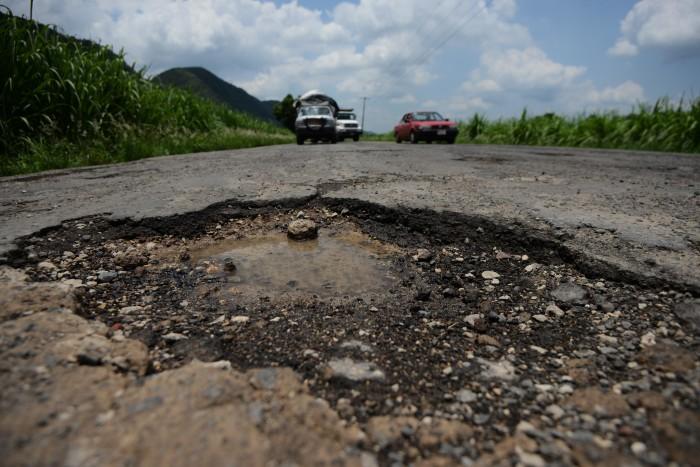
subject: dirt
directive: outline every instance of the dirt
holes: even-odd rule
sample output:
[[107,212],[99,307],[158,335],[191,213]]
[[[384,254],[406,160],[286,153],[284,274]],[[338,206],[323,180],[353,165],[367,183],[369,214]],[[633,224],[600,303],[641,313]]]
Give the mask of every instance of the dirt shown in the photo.
[[[198,214],[120,223],[96,217],[64,222],[62,227],[23,239],[13,257],[38,291],[44,284],[69,283],[77,298],[76,312],[88,323],[104,323],[103,340],[115,335],[140,342],[148,352],[143,376],[129,366],[115,369],[145,386],[140,394],[151,397],[181,374],[197,373],[205,362],[230,362],[234,376],[260,368],[290,368],[298,377],[302,397],[321,399],[343,427],[328,452],[347,446],[345,461],[377,462],[381,465],[561,464],[693,464],[697,458],[688,455],[698,437],[700,374],[696,357],[700,341],[695,329],[673,313],[694,297],[679,284],[623,273],[562,247],[561,238],[545,237],[520,225],[500,225],[484,219],[425,210],[391,209],[357,201],[312,199],[303,204],[269,206],[221,204]],[[189,459],[178,442],[190,436],[161,428],[150,436],[158,419],[172,417],[179,428],[191,414],[175,402],[152,411],[152,419],[131,423],[128,414],[116,411],[110,427],[97,429],[93,442],[106,464],[129,459],[145,463]],[[263,455],[271,434],[253,426],[244,428],[250,439],[236,441],[250,448],[251,464],[277,463],[294,456],[285,448]],[[212,423],[192,426],[216,437],[196,445],[218,460],[218,430],[228,413],[211,408],[199,414]],[[319,239],[296,242],[285,238],[287,224],[298,219],[312,220],[319,228]],[[98,356],[84,356],[80,368],[91,361],[96,372],[114,359],[100,338]],[[177,445],[179,449],[160,455],[142,439],[121,438],[126,425],[158,446]],[[5,454],[47,449],[30,436],[26,443],[4,444]],[[310,464],[316,455],[310,447],[296,452],[295,462]],[[658,422],[674,412],[683,414],[682,425]],[[116,440],[125,452],[116,456],[106,440]],[[33,407],[39,402],[29,396],[19,405]],[[313,446],[317,438],[305,439],[301,446]],[[21,312],[12,312],[11,319],[27,319]],[[322,422],[310,434],[322,432]]]

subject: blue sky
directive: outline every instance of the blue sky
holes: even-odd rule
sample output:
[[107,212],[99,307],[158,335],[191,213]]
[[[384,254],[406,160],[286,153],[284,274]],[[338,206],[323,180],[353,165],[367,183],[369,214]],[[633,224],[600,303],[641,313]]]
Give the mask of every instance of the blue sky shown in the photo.
[[[557,112],[569,114],[606,109],[629,111],[637,102],[650,102],[662,96],[700,95],[700,0],[382,0],[326,1],[201,0],[193,1],[155,0],[44,0],[35,3],[35,17],[41,21],[56,24],[68,33],[125,49],[130,60],[148,67],[152,74],[177,66],[202,66],[264,100],[318,88],[336,97],[343,106],[361,108],[361,96],[369,96],[365,126],[372,131],[388,131],[404,112],[415,110],[437,110],[452,118],[465,119],[477,111],[492,118],[518,115],[525,106],[530,113]],[[18,14],[27,14],[28,0],[9,0],[9,7]]]

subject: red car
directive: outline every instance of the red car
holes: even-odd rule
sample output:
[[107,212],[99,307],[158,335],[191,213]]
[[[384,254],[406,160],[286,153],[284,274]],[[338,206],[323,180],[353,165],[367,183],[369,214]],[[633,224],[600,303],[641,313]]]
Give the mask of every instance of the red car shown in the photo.
[[442,116],[438,112],[428,111],[406,113],[394,129],[395,142],[400,143],[407,140],[414,144],[420,141],[425,141],[429,143],[436,140],[443,140],[450,144],[454,143],[458,133],[458,129],[455,122],[450,121]]

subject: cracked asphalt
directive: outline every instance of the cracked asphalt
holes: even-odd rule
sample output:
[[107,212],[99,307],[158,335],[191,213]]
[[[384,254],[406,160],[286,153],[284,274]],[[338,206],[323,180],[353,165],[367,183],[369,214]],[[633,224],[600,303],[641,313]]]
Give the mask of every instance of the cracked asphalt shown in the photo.
[[268,202],[282,199],[311,197],[356,199],[391,207],[423,208],[483,217],[503,225],[518,225],[558,240],[570,250],[634,276],[669,282],[697,293],[700,289],[700,158],[696,155],[558,148],[453,145],[404,145],[363,142],[332,145],[277,146],[253,149],[153,158],[125,164],[55,171],[0,179],[0,257],[8,257],[20,238],[71,219],[94,215],[133,220],[194,212],[227,200]]

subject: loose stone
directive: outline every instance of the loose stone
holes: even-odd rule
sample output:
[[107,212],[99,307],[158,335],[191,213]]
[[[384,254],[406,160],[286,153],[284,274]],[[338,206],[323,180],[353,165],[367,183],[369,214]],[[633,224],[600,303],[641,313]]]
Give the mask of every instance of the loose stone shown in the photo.
[[566,283],[561,285],[551,292],[551,296],[556,299],[563,302],[572,303],[577,303],[581,302],[586,298],[587,294],[586,290],[582,287],[572,283]]
[[318,227],[316,223],[307,219],[298,219],[291,222],[288,227],[287,234],[290,239],[297,240],[306,240],[318,237]]
[[336,378],[346,380],[352,382],[358,382],[370,380],[381,381],[385,378],[384,372],[378,368],[374,363],[361,361],[357,362],[349,358],[343,358],[341,359],[334,359],[328,362],[327,366],[324,373],[327,379],[331,379]]

